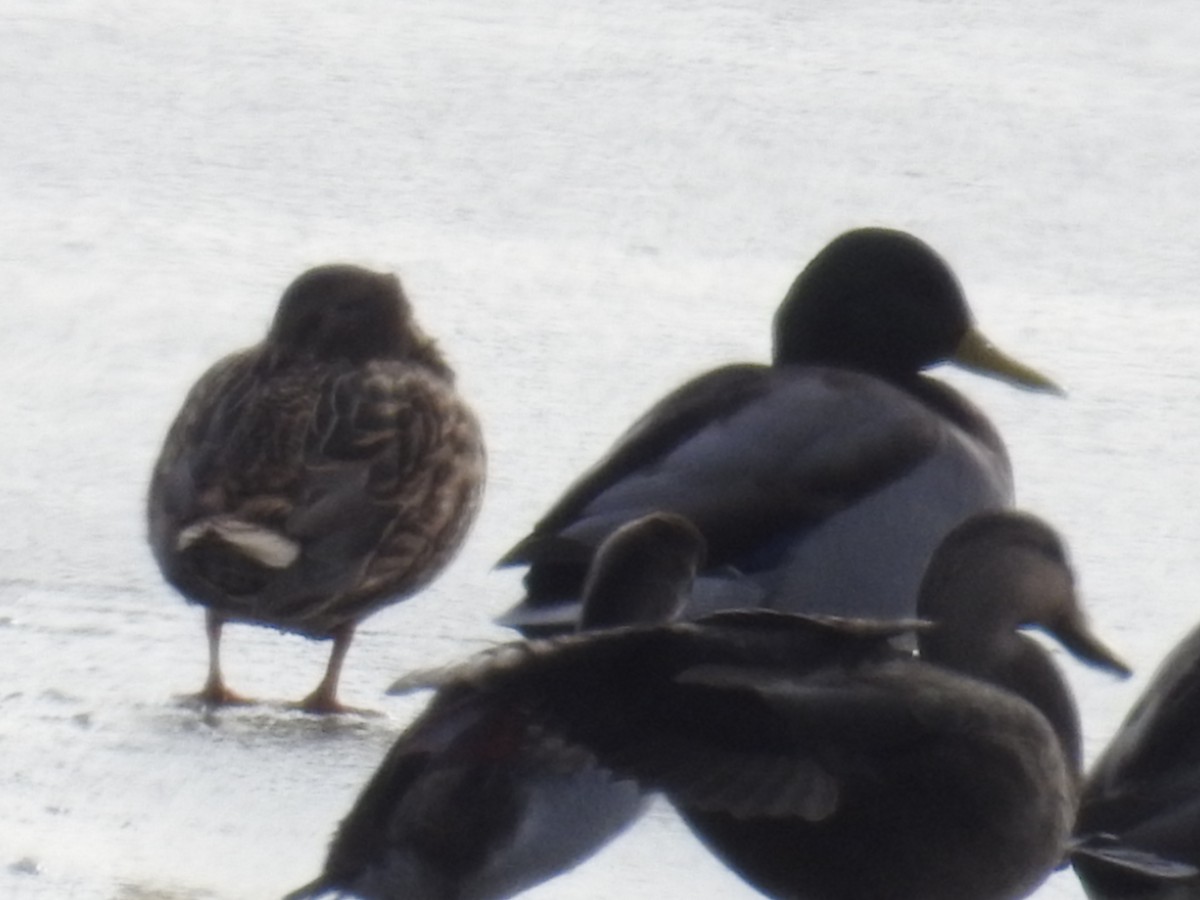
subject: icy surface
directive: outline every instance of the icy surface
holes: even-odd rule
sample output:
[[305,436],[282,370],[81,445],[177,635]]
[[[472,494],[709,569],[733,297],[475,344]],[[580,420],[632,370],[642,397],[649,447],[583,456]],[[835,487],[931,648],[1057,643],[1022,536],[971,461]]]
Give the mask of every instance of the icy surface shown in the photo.
[[[1074,666],[1091,754],[1102,745],[1158,659],[1197,619],[1200,466],[1199,255],[1200,21],[1190,0],[945,3],[932,0],[583,2],[548,0],[204,4],[169,0],[7,0],[0,12],[0,751],[0,897],[200,900],[273,897],[314,876],[332,828],[418,702],[381,696],[400,671],[452,659],[504,636],[489,620],[517,598],[516,578],[489,565],[646,404],[689,375],[725,361],[766,357],[770,314],[799,267],[830,237],[852,225],[885,224],[914,230],[951,259],[991,337],[1069,386],[1066,401],[947,374],[993,415],[1013,450],[1021,504],[1053,520],[1069,538],[1098,629],[1139,669],[1125,685]],[[205,667],[201,616],[162,584],[144,545],[142,510],[149,465],[185,389],[216,356],[259,338],[283,286],[305,266],[337,259],[399,271],[423,322],[441,341],[485,420],[493,464],[485,511],[464,554],[428,592],[367,622],[347,661],[344,696],[383,715],[319,721],[281,707],[315,686],[328,648],[254,628],[230,628],[225,657],[232,684],[271,703],[206,717],[175,699],[199,687]],[[529,898],[717,898],[755,895],[709,858],[663,806],[601,855]],[[1041,888],[1038,898],[1083,896],[1068,873]]]

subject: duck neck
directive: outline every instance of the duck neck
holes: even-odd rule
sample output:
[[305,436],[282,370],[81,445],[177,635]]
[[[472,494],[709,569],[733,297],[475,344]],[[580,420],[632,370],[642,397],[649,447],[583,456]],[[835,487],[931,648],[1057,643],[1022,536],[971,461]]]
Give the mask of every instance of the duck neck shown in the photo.
[[980,621],[970,622],[938,620],[938,626],[918,636],[921,657],[927,661],[1004,689],[1023,698],[1043,714],[1057,735],[1065,757],[1074,775],[1079,776],[1082,760],[1079,714],[1068,685],[1050,656],[1035,639],[1016,631],[1016,624]]
[[978,440],[998,457],[1004,460],[1006,466],[1010,466],[1007,450],[999,433],[984,413],[962,394],[949,385],[937,379],[921,374],[917,374],[896,383],[902,388],[926,405]]

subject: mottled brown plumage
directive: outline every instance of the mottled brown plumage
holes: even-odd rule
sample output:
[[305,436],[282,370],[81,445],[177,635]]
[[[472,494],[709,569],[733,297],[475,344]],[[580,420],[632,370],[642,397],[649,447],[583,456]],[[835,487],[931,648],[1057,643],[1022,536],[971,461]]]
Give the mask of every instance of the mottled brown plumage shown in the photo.
[[221,680],[218,654],[221,625],[228,620],[259,624],[335,642],[325,680],[301,705],[315,711],[337,710],[336,687],[341,664],[358,621],[426,586],[456,554],[478,509],[486,466],[479,422],[455,390],[453,374],[433,342],[418,327],[396,277],[346,265],[330,265],[306,271],[286,290],[265,341],[218,361],[193,387],[168,434],[152,477],[149,501],[150,543],[164,576],[190,601],[207,607],[211,672],[201,698],[213,703],[236,700]]

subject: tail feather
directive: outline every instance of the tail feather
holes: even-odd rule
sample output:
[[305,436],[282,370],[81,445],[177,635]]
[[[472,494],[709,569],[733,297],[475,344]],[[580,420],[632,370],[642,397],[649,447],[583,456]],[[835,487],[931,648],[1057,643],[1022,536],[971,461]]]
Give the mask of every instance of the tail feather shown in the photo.
[[262,566],[273,569],[283,569],[293,564],[300,554],[300,547],[298,543],[277,531],[230,515],[204,519],[189,526],[181,531],[177,539],[177,549],[182,552],[205,539],[217,539]]

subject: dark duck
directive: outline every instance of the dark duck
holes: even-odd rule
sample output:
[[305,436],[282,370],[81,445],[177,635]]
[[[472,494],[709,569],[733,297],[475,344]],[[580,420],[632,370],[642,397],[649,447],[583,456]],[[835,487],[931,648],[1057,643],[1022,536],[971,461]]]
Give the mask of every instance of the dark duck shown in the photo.
[[1013,504],[1011,464],[1000,436],[979,409],[946,384],[925,374],[926,369],[947,361],[1033,390],[1058,392],[1052,381],[1001,353],[975,329],[959,283],[943,259],[922,241],[902,231],[865,227],[843,234],[823,249],[797,277],[775,316],[773,364],[735,364],[708,372],[678,388],[646,412],[499,562],[503,566],[527,566],[525,600],[500,620],[530,635],[566,630],[577,619],[579,590],[591,556],[604,537],[623,522],[655,510],[670,510],[693,520],[708,543],[708,564],[696,586],[687,615],[740,606],[879,617],[913,616],[921,571],[937,543],[954,525],[973,513]]
[[1089,769],[1082,795],[1071,863],[1092,900],[1195,900],[1200,897],[1200,630],[1198,626],[1164,659],[1111,741]]
[[[1029,895],[1063,860],[1075,816],[1080,776],[1080,726],[1073,697],[1046,649],[1020,630],[1039,627],[1081,660],[1123,675],[1129,671],[1093,634],[1080,607],[1062,541],[1046,523],[1022,513],[1003,511],[979,514],[954,528],[936,550],[920,587],[919,620],[891,622],[763,611],[726,611],[691,622],[633,627],[536,640],[484,654],[441,676],[442,689],[474,690],[500,704],[520,704],[550,732],[585,747],[609,768],[666,795],[705,844],[745,880],[769,897],[798,900],[1012,900]],[[895,639],[915,630],[919,654],[897,647]]]
[[[451,685],[437,693],[424,711],[397,740],[337,830],[319,879],[288,896],[292,900],[341,893],[371,900],[493,900],[514,895],[576,865],[614,836],[644,804],[638,785],[606,771],[586,749],[557,740],[525,715],[521,706],[490,702],[468,686]],[[691,524],[674,515],[651,514],[614,531],[597,553],[584,590],[584,626],[596,629],[669,620],[681,609],[703,552],[703,540]]]
[[337,686],[342,664],[358,622],[426,586],[456,554],[479,507],[486,460],[478,421],[454,388],[454,375],[432,340],[419,329],[397,277],[349,265],[326,265],[304,272],[286,290],[264,341],[218,361],[196,382],[169,431],[151,479],[148,508],[150,545],[164,577],[190,602],[205,606],[210,668],[200,699],[212,705],[239,701],[222,679],[219,656],[222,626],[229,621],[262,625],[334,642],[324,679],[299,706],[312,712],[338,712]]

